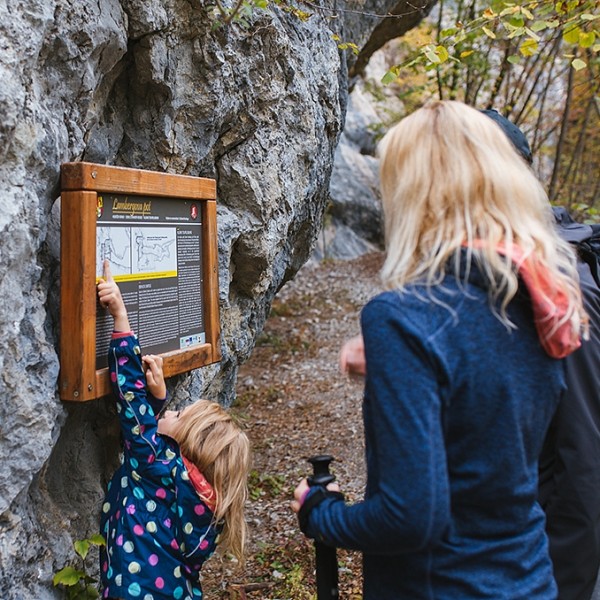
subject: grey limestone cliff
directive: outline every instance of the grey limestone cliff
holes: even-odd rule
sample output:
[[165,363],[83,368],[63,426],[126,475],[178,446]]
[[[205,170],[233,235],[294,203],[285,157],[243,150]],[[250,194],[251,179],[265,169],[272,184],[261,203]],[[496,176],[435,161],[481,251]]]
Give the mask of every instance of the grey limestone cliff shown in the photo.
[[[197,0],[0,0],[0,353],[0,454],[0,599],[5,600],[60,598],[51,583],[52,574],[72,556],[72,541],[95,531],[105,485],[117,461],[118,435],[110,402],[104,399],[78,404],[61,403],[57,395],[59,327],[60,253],[60,163],[84,161],[216,178],[218,189],[218,234],[222,362],[169,382],[176,405],[203,394],[227,404],[232,401],[238,365],[248,357],[278,289],[305,263],[319,234],[335,151],[344,121],[348,89],[348,71],[355,59],[338,50],[332,33],[365,47],[382,14],[410,3],[381,0],[334,6],[303,6],[313,15],[305,22],[281,5],[253,13],[247,26],[216,27],[211,5]],[[425,13],[434,1],[415,0],[418,16]],[[360,20],[360,11],[372,14]]]

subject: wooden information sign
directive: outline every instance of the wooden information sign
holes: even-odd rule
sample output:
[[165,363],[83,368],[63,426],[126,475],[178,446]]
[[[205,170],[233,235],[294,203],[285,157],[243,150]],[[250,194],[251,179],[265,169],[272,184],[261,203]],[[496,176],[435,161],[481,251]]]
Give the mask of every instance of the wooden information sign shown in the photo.
[[165,378],[220,361],[219,336],[216,206],[216,185],[215,180],[79,162],[63,164],[61,170],[61,219],[60,398],[67,401],[87,401],[110,394],[110,386],[106,357],[112,332],[113,319],[97,302],[96,283],[102,274],[103,260],[108,260],[114,279],[119,285],[129,316],[131,326],[137,335],[144,354],[162,355]]

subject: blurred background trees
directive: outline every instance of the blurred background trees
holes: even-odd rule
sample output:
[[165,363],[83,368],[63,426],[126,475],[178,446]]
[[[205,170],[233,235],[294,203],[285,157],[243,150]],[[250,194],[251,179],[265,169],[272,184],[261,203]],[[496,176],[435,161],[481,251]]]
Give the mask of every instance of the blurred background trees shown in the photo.
[[[600,222],[600,36],[597,29],[600,20],[598,0],[573,0],[558,2],[552,0],[509,2],[502,0],[440,0],[428,18],[402,38],[389,43],[384,50],[387,71],[378,85],[371,84],[371,93],[393,94],[402,100],[405,114],[432,98],[460,100],[478,108],[494,108],[515,123],[525,132],[532,148],[536,174],[545,184],[552,202],[563,205],[584,221]],[[396,113],[389,115],[391,123],[404,115]]]

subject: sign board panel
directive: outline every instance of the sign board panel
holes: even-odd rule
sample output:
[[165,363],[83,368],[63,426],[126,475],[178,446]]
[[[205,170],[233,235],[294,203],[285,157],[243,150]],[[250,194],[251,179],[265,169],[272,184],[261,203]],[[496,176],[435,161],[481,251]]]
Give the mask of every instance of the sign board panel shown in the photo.
[[219,361],[219,340],[216,216],[216,186],[214,180],[84,163],[69,163],[62,166],[61,221],[61,360],[60,395],[63,400],[85,401],[100,397],[110,392],[106,356],[112,332],[113,319],[97,302],[95,285],[102,274],[103,260],[108,260],[114,278],[119,285],[127,308],[131,325],[137,334],[144,353],[161,354],[166,377]]

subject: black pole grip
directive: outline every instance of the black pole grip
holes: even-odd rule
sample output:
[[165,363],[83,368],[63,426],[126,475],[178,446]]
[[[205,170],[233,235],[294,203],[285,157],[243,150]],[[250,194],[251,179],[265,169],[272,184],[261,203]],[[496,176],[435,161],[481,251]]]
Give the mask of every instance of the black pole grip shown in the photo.
[[312,464],[313,468],[313,475],[307,478],[309,486],[319,485],[325,487],[330,483],[335,480],[335,476],[330,473],[329,468],[330,463],[334,460],[332,456],[328,455],[317,455],[308,459],[308,462]]
[[[339,600],[338,577],[338,567],[337,562],[336,549],[325,545],[315,541],[316,567],[317,600]],[[333,457],[329,455],[316,455],[307,460],[313,465],[313,475],[307,478],[309,486],[322,486],[324,489],[330,483],[335,480],[335,476],[329,472],[329,465],[333,461]]]

